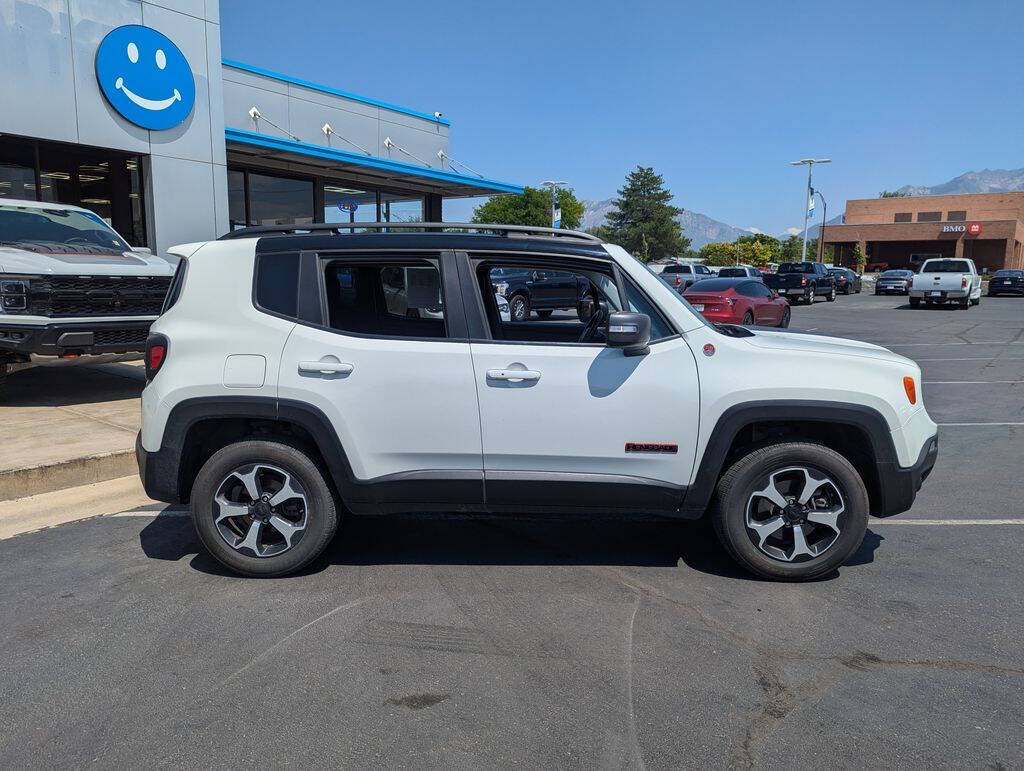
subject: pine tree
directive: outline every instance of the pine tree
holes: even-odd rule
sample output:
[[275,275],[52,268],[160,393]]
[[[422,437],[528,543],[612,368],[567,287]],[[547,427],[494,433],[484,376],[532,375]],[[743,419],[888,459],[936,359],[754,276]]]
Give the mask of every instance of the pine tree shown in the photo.
[[671,204],[672,193],[664,187],[662,176],[655,173],[653,168],[638,166],[635,171],[630,172],[623,187],[618,190],[619,197],[614,201],[615,209],[609,213],[607,218],[612,240],[644,262],[660,258],[681,256],[689,248],[690,240],[682,235],[682,228],[674,218],[684,210]]

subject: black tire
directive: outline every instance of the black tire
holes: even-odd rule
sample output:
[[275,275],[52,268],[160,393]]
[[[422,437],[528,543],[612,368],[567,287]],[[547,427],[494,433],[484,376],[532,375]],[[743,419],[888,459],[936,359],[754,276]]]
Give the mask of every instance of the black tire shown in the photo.
[[828,302],[834,302],[837,297],[837,291],[834,285],[833,285],[828,296],[826,298]]
[[[808,581],[827,575],[846,562],[861,545],[867,528],[869,501],[866,487],[856,470],[845,457],[825,446],[804,442],[789,442],[764,447],[751,452],[732,465],[718,481],[711,507],[711,518],[716,533],[724,548],[741,566],[765,579],[788,581]],[[792,466],[806,467],[833,483],[841,496],[844,508],[838,517],[839,533],[821,554],[802,561],[787,562],[769,555],[754,542],[755,537],[746,524],[748,502],[770,474]]]
[[788,306],[784,308],[783,316],[779,326],[781,328],[788,328],[791,322],[791,310]]
[[813,305],[815,301],[816,292],[814,287],[811,287],[809,292],[805,297],[805,302],[809,305]]
[[[278,577],[298,571],[320,555],[334,536],[339,523],[335,500],[323,472],[306,451],[296,446],[277,441],[247,440],[228,445],[217,452],[203,465],[195,480],[190,501],[194,526],[202,543],[216,560],[234,572],[251,577]],[[215,506],[214,499],[226,478],[235,470],[248,464],[270,464],[287,472],[300,484],[306,493],[307,503],[305,529],[296,544],[278,554],[264,557],[250,556],[230,547],[215,525]]]
[[551,310],[537,310],[536,313],[541,318],[548,318],[552,315],[553,311]]
[[971,299],[971,304],[975,306],[979,306],[981,301],[980,297],[976,298]]
[[968,310],[972,304],[972,303],[969,297],[968,298],[964,298],[958,301],[959,308],[963,310]]
[[515,294],[508,300],[509,304],[510,319],[514,322],[519,321],[527,321],[530,317],[530,306],[528,298],[523,294]]
[[920,298],[910,297],[909,301],[911,308],[918,308],[920,305]]
[[744,326],[748,326],[753,325],[754,321],[754,317],[749,309],[744,315],[741,324]]

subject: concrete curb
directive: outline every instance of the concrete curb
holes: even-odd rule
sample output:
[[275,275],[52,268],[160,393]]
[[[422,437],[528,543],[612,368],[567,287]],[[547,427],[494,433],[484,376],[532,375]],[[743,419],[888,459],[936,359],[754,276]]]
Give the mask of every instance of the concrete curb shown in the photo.
[[111,453],[73,459],[56,463],[25,468],[0,471],[0,502],[133,475],[138,473],[134,450],[127,449]]

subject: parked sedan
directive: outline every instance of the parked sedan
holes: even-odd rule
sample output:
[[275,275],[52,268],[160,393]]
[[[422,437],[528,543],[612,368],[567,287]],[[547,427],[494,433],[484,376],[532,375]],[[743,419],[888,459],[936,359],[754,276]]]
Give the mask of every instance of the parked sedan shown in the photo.
[[896,294],[905,295],[909,294],[909,289],[911,280],[914,275],[914,271],[902,269],[895,269],[893,270],[887,270],[880,275],[875,284],[875,294]]
[[830,268],[828,272],[835,278],[837,291],[844,294],[848,295],[852,293],[860,293],[862,289],[862,277],[852,270],[846,268],[838,267],[836,268]]
[[683,297],[710,322],[719,323],[785,327],[789,326],[791,315],[789,303],[761,281],[747,278],[716,278],[701,281],[684,292]]
[[988,296],[997,296],[1001,294],[1019,294],[1024,295],[1024,270],[1010,269],[1002,269],[995,272],[989,280]]

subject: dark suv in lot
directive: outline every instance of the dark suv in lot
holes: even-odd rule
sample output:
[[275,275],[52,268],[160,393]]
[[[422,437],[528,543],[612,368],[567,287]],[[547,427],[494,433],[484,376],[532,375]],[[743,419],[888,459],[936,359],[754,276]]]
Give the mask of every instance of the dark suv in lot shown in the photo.
[[837,293],[837,278],[831,274],[827,266],[819,262],[803,261],[805,262],[784,262],[780,264],[776,273],[764,277],[765,284],[794,303],[802,301],[808,304],[813,304],[816,297],[824,296],[828,301],[835,301]]
[[581,319],[588,315],[587,293],[590,286],[578,275],[562,271],[509,268],[492,269],[490,277],[496,292],[507,299],[511,321],[527,321],[534,310],[542,319],[551,316],[554,310],[575,310]]

